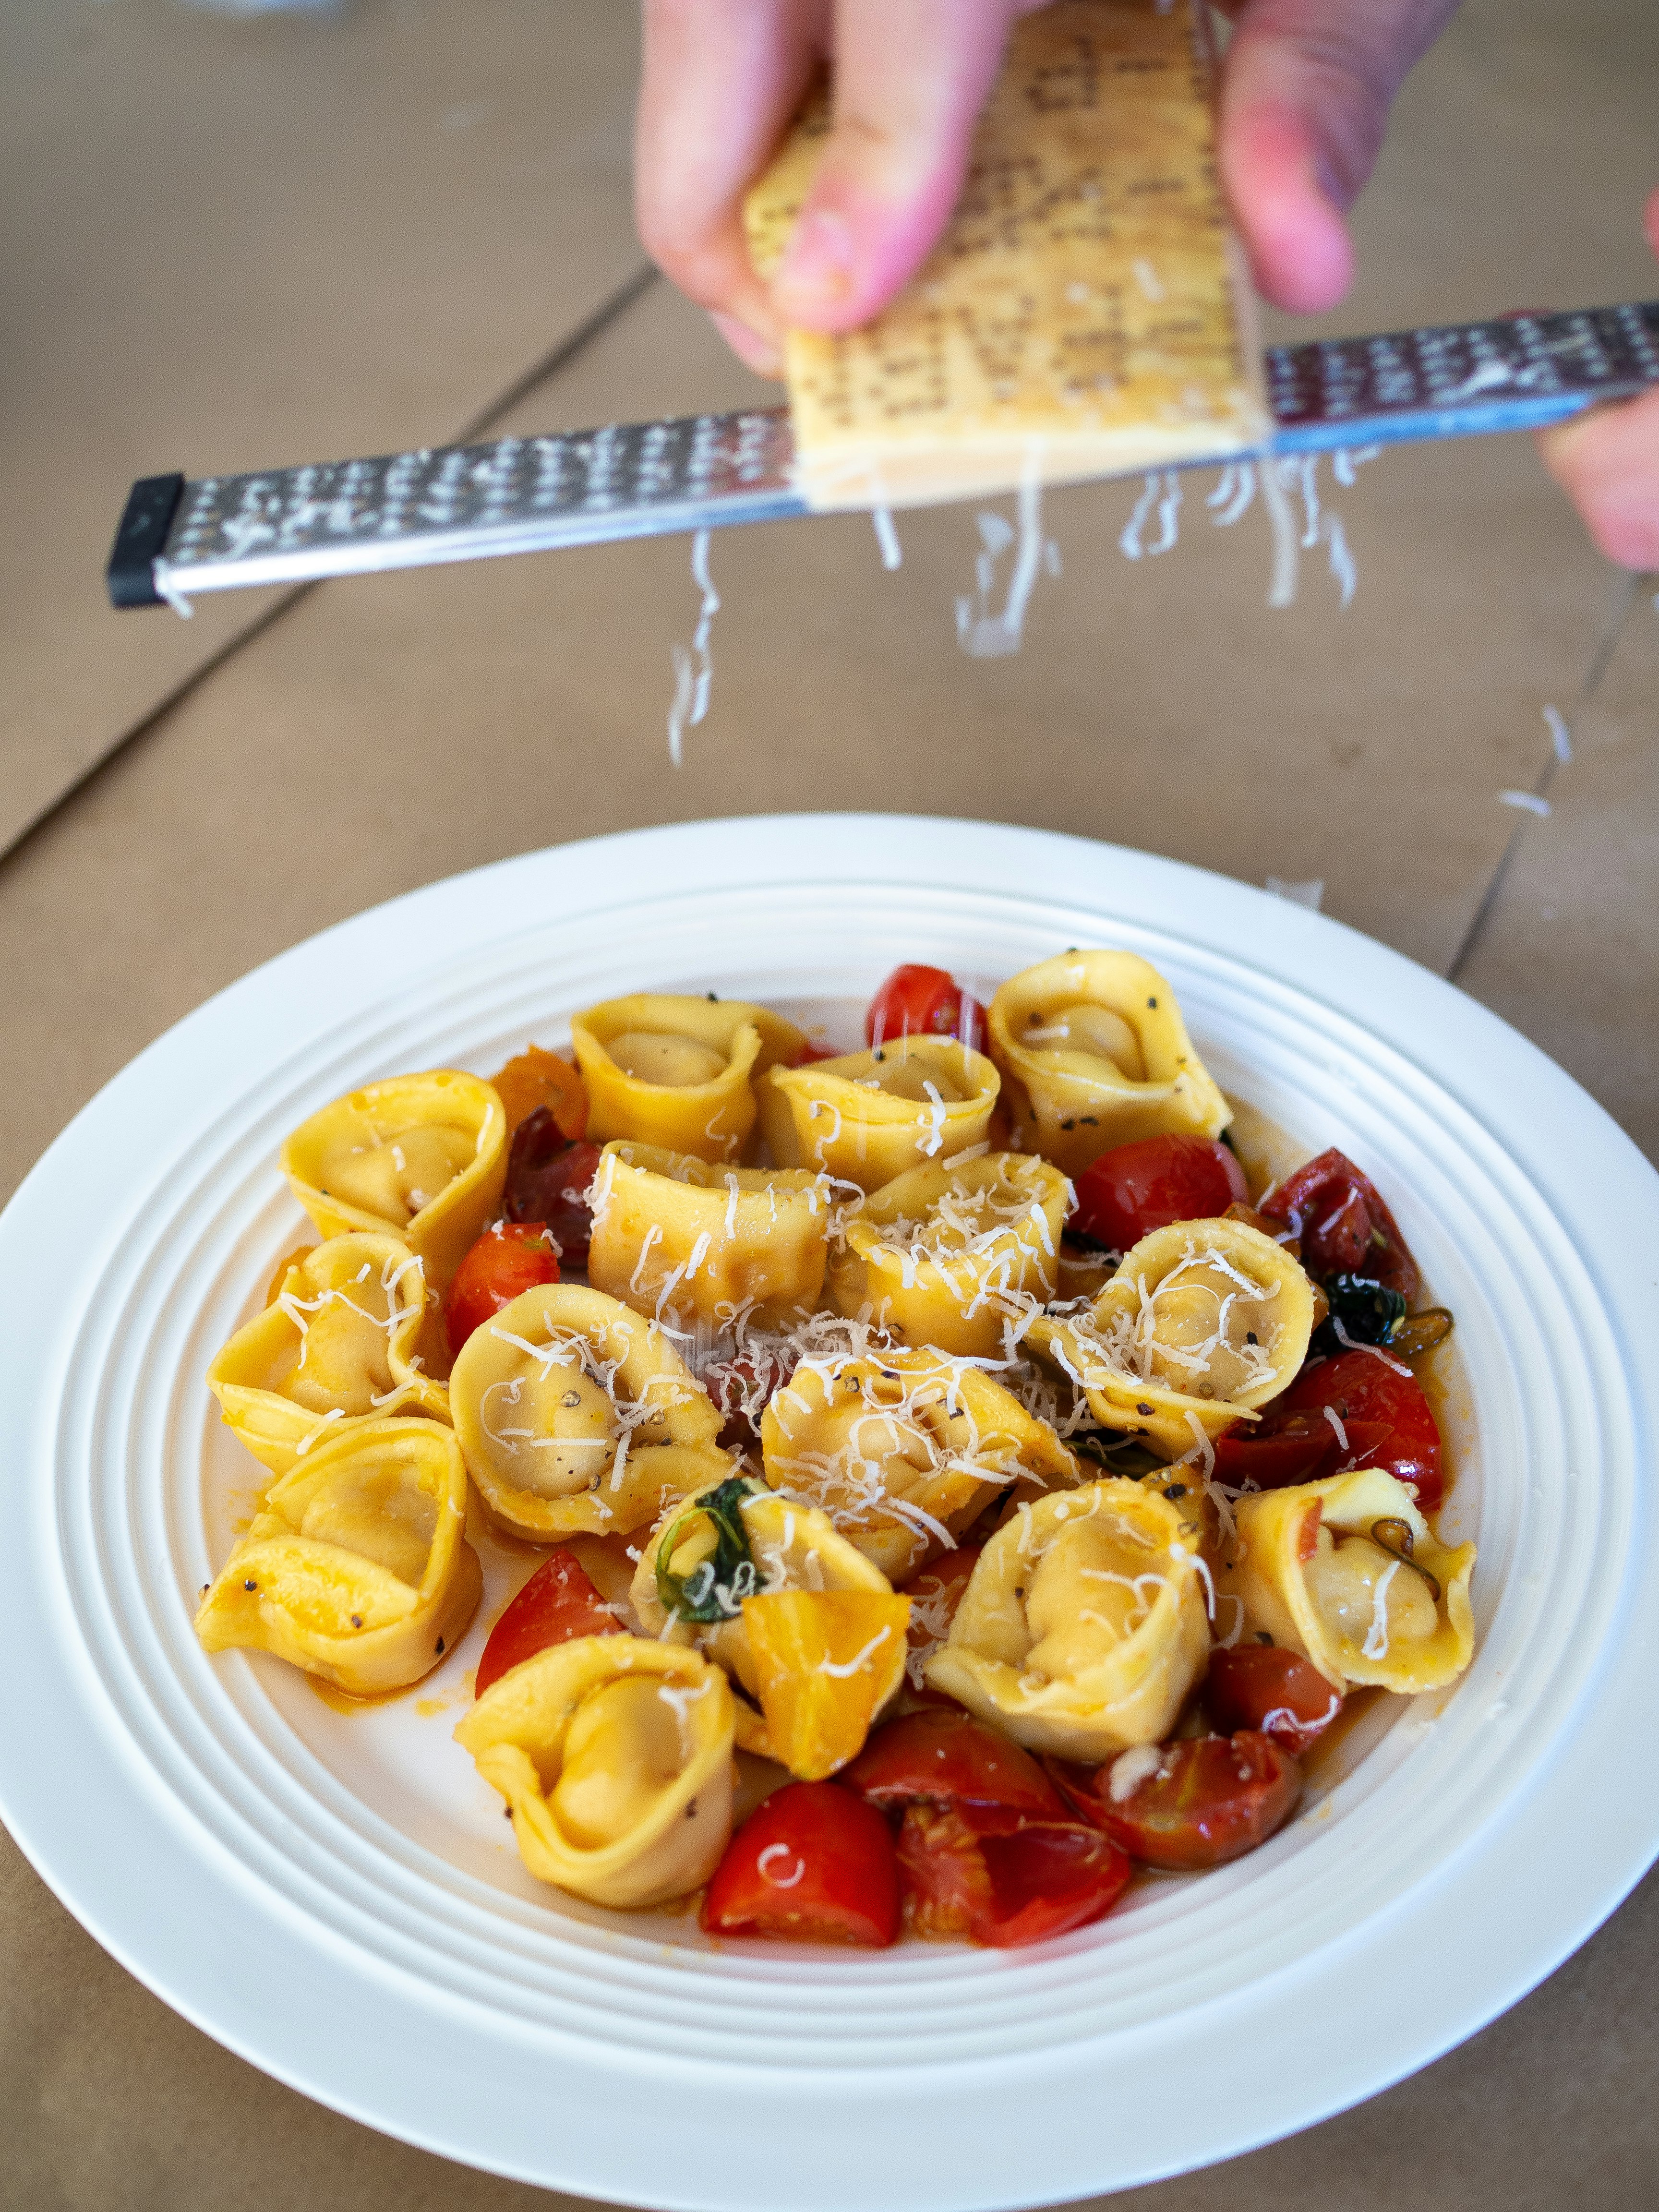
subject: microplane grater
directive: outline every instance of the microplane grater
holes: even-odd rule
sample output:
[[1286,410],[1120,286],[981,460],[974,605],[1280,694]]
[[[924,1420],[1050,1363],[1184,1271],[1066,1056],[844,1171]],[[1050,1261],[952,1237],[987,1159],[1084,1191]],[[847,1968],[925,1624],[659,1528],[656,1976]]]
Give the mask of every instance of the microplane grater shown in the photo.
[[[781,408],[692,416],[189,481],[180,474],[146,478],[132,486],[107,568],[108,590],[117,608],[180,603],[208,591],[278,584],[804,516],[811,511],[794,487],[789,413]],[[1544,427],[1597,404],[1659,386],[1659,301],[1270,348],[1265,356],[1266,386],[1275,428],[1265,454],[1289,458],[1360,446]]]

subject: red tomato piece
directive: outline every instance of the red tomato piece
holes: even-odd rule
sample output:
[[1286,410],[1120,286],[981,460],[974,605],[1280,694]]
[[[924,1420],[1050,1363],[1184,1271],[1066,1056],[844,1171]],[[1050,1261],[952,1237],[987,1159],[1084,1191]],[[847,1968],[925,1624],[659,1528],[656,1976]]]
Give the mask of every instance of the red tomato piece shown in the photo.
[[[1400,1363],[1369,1349],[1355,1349],[1309,1365],[1264,1411],[1249,1439],[1226,1437],[1218,1448],[1218,1471],[1224,1481],[1237,1482],[1251,1463],[1247,1455],[1276,1437],[1317,1438],[1322,1426],[1328,1431],[1337,1456],[1322,1471],[1330,1472],[1349,1462],[1381,1468],[1411,1487],[1421,1511],[1437,1510],[1443,1498],[1441,1439],[1431,1407],[1416,1376]],[[1348,1443],[1345,1452],[1326,1410],[1336,1413]],[[1315,1479],[1279,1475],[1277,1480]]]
[[1045,1940],[1097,1920],[1115,1904],[1133,1871],[1128,1858],[1108,1837],[1086,1823],[1064,1820],[1030,1822],[1006,1813],[914,1804],[907,1809],[897,1846],[908,1924],[914,1933],[928,1937],[963,1937],[995,1948],[1014,1948]]
[[1148,1764],[1127,1792],[1113,1796],[1112,1778],[1123,1759],[1139,1760],[1133,1751],[1095,1770],[1054,1760],[1052,1768],[1073,1804],[1133,1859],[1164,1870],[1195,1871],[1223,1863],[1264,1843],[1287,1820],[1299,1796],[1303,1777],[1295,1759],[1265,1734],[1245,1730],[1233,1735],[1184,1740],[1164,1746],[1157,1765]]
[[794,1354],[761,1351],[744,1352],[708,1366],[703,1376],[705,1389],[726,1420],[719,1439],[721,1449],[742,1451],[759,1443],[762,1416],[772,1395],[789,1380],[795,1364]]
[[954,1707],[906,1714],[874,1730],[860,1754],[840,1772],[839,1782],[886,1809],[920,1800],[934,1804],[992,1808],[1039,1819],[1066,1819],[1065,1803],[1032,1755],[1000,1734]]
[[544,1222],[556,1244],[568,1267],[586,1267],[592,1220],[586,1194],[599,1164],[599,1148],[586,1141],[567,1142],[550,1109],[543,1106],[528,1115],[513,1136],[503,1196],[503,1211],[509,1222]]
[[1126,1251],[1151,1231],[1183,1220],[1219,1218],[1233,1205],[1247,1202],[1248,1190],[1241,1166],[1230,1148],[1219,1141],[1187,1133],[1169,1133],[1114,1147],[1098,1157],[1076,1180],[1076,1206],[1066,1225],[1115,1251]]
[[1310,1661],[1297,1652],[1250,1643],[1212,1652],[1205,1690],[1206,1704],[1223,1732],[1252,1731],[1265,1735],[1294,1755],[1301,1754],[1322,1735],[1340,1711],[1342,1697]]
[[1388,1441],[1392,1431],[1383,1422],[1345,1422],[1347,1450],[1339,1444],[1335,1431],[1319,1410],[1297,1414],[1280,1431],[1240,1428],[1218,1441],[1215,1474],[1224,1485],[1267,1490],[1322,1480],[1352,1461],[1364,1465],[1382,1464],[1374,1455]]
[[445,1334],[452,1355],[458,1355],[474,1330],[526,1290],[560,1280],[560,1260],[544,1223],[501,1223],[477,1238],[464,1256],[444,1300]]
[[1356,1274],[1399,1292],[1410,1304],[1419,1293],[1419,1278],[1418,1267],[1388,1207],[1370,1181],[1340,1152],[1333,1148],[1294,1172],[1264,1198],[1260,1210],[1285,1224],[1300,1241],[1303,1266],[1320,1280],[1339,1273]]
[[572,1551],[562,1547],[553,1551],[535,1570],[495,1623],[475,1673],[475,1696],[480,1696],[504,1674],[544,1648],[583,1636],[623,1632],[622,1623],[603,1598]]
[[737,1831],[708,1886],[701,1912],[701,1925],[709,1933],[884,1948],[892,1943],[898,1933],[900,1906],[897,1859],[887,1823],[873,1808],[832,1782],[790,1783],[764,1800]]
[[984,1035],[984,1012],[969,993],[961,990],[945,970],[921,965],[901,965],[888,976],[872,1000],[866,1018],[866,1042],[874,1049],[886,1039],[915,1033],[956,1038],[971,1049],[981,1050]]
[[[904,1594],[912,1601],[908,1638],[911,1654],[927,1655],[946,1640],[957,1607],[982,1551],[982,1546],[962,1546],[929,1564],[904,1585]],[[955,1708],[955,1701],[917,1678],[919,1664],[911,1669],[911,1692],[926,1702]]]

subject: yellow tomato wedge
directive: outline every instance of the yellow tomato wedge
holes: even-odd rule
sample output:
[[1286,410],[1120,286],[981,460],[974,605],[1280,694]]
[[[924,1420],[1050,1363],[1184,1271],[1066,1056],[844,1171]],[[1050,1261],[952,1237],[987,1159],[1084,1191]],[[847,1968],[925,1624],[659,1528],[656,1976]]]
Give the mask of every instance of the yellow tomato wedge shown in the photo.
[[856,1589],[823,1590],[787,1589],[744,1600],[743,1620],[753,1656],[770,1753],[799,1780],[823,1780],[856,1755],[875,1717],[896,1692],[903,1674],[910,1601],[902,1595]]

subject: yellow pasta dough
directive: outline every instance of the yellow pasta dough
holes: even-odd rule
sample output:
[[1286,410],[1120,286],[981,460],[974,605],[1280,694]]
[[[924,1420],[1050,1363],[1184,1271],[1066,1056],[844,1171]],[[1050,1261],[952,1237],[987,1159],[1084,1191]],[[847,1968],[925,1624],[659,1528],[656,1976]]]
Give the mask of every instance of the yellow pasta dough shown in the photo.
[[725,1674],[691,1649],[617,1634],[577,1638],[543,1650],[493,1683],[453,1732],[483,1777],[507,1802],[523,1862],[535,1877],[601,1905],[643,1910],[689,1893],[708,1881],[726,1845],[732,1825],[733,1702]]
[[928,1349],[907,1349],[842,1359],[805,1361],[768,1404],[761,1425],[765,1471],[769,1484],[821,1505],[847,1537],[896,1583],[945,1548],[1000,1494],[1018,1485],[1027,1490],[1075,1483],[1081,1470],[1053,1430],[981,1370]]
[[1168,1132],[1216,1137],[1231,1119],[1231,1109],[1191,1044],[1174,992],[1159,972],[1140,957],[1123,951],[1080,951],[1046,960],[1013,977],[996,992],[988,1013],[988,1049],[1003,1078],[1005,1106],[1019,1148],[1039,1152],[1073,1176],[1109,1147]]
[[228,1340],[210,1366],[207,1377],[228,1426],[276,1474],[286,1474],[318,1442],[333,1437],[342,1423],[407,1413],[447,1419],[447,1393],[415,1364],[428,1301],[422,1261],[403,1244],[390,1237],[355,1233],[327,1240],[289,1266],[274,1303]]
[[769,1756],[781,1756],[768,1734],[761,1704],[763,1679],[750,1644],[745,1601],[756,1596],[792,1591],[861,1593],[872,1597],[891,1596],[890,1583],[878,1568],[841,1534],[825,1512],[777,1495],[755,1479],[736,1476],[672,1506],[642,1552],[629,1595],[635,1615],[647,1631],[677,1643],[692,1644],[723,1667],[746,1694],[736,1705],[738,1740],[742,1748]]
[[449,1386],[451,1414],[469,1472],[492,1519],[512,1534],[542,1543],[571,1534],[624,1534],[652,1522],[667,1499],[717,1480],[730,1469],[726,1456],[716,1448],[720,1417],[665,1336],[618,1301],[589,1287],[561,1283],[526,1291],[476,1329],[456,1359]]
[[369,1085],[319,1111],[289,1135],[281,1161],[294,1192],[325,1238],[361,1231],[396,1237],[422,1259],[431,1286],[441,1289],[497,1210],[506,1174],[506,1118],[499,1097],[489,1085],[465,1072],[439,1070]]
[[734,1161],[741,1152],[757,1117],[753,1079],[777,1062],[792,1060],[805,1048],[805,1036],[793,1024],[756,1004],[680,995],[641,994],[605,1002],[574,1018],[572,1039],[588,1096],[587,1135],[598,1144],[621,1138],[714,1162]]
[[588,1273],[592,1285],[642,1313],[689,1323],[730,1324],[741,1310],[760,1324],[775,1324],[816,1307],[823,1284],[832,1192],[827,1179],[804,1170],[735,1168],[641,1144],[614,1141],[605,1146],[596,1179]]
[[[1379,1468],[1358,1468],[1316,1482],[1243,1496],[1233,1504],[1237,1530],[1217,1579],[1221,1624],[1246,1638],[1261,1636],[1307,1657],[1339,1691],[1369,1684],[1406,1693],[1443,1686],[1464,1671],[1473,1653],[1474,1634],[1468,1589],[1477,1554],[1473,1543],[1449,1549],[1438,1544],[1405,1486]],[[1236,1620],[1228,1620],[1229,1600],[1239,1607]]]
[[395,1419],[357,1424],[310,1453],[269,1490],[261,1510],[202,1601],[194,1625],[206,1650],[241,1647],[268,1651],[356,1695],[369,1695],[405,1686],[426,1674],[464,1633],[482,1594],[477,1556],[465,1541],[466,1478],[461,1455],[452,1431],[434,1422]]
[[958,1606],[947,1641],[925,1663],[927,1680],[1030,1749],[1096,1764],[1135,1745],[1164,1741],[1206,1663],[1210,1641],[1201,1569],[1189,1530],[1173,1503],[1132,1481],[1111,1478],[1040,1500],[1007,1522],[987,1543]]
[[870,1050],[793,1067],[775,1067],[757,1085],[763,1133],[775,1161],[829,1173],[871,1192],[911,1168],[932,1163],[944,1164],[984,1140],[1000,1088],[997,1072],[987,1058],[951,1039],[910,1034]]
[[1033,1322],[1027,1341],[1083,1388],[1096,1418],[1109,1429],[1137,1436],[1165,1457],[1182,1455],[1243,1420],[1289,1385],[1306,1355],[1314,1319],[1314,1288],[1304,1272],[1272,1237],[1243,1222],[1222,1218],[1179,1223],[1152,1232],[1133,1247],[1083,1317]]
[[1002,1350],[1006,1326],[1012,1321],[1018,1335],[1032,1307],[1055,1296],[1058,1253],[1072,1192],[1065,1176],[1040,1158],[1006,1153],[988,1153],[949,1167],[933,1164],[909,1170],[866,1196],[845,1218],[843,1250],[832,1263],[831,1291],[837,1310],[851,1317],[861,1314],[904,1342],[963,1355],[988,1357]]

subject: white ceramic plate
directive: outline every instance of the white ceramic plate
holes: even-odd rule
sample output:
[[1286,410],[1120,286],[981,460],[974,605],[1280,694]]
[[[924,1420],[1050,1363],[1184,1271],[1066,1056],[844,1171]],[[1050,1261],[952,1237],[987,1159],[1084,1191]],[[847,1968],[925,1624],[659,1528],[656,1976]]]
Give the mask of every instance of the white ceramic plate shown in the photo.
[[[1541,1978],[1613,1908],[1659,1848],[1659,1771],[1630,1748],[1648,1725],[1659,1635],[1656,1404],[1640,1366],[1659,1334],[1659,1180],[1593,1102],[1518,1036],[1435,977],[1332,922],[1230,881],[1116,848],[1012,828],[890,817],[792,817],[690,825],[568,846],[434,885],[301,945],[207,1005],[140,1056],[59,1138],[0,1221],[5,1526],[0,1604],[20,1665],[0,1722],[0,1810],[34,1865],[98,1940],[186,2017],[270,2073],[375,2127],[477,2166],[601,2198],[711,2212],[1016,2207],[1079,2197],[1237,2154],[1367,2096],[1463,2039]],[[585,1004],[632,988],[698,989],[829,1011],[856,1002],[901,957],[994,979],[1069,945],[1130,945],[1166,972],[1217,1077],[1313,1148],[1340,1144],[1383,1186],[1438,1296],[1455,1306],[1470,1419],[1457,1510],[1479,1541],[1477,1659],[1455,1691],[1383,1711],[1368,1745],[1266,1849],[1200,1880],[1147,1882],[1098,1927],[1015,1954],[912,1944],[872,1958],[704,1942],[690,1922],[585,1911],[525,1877],[495,1801],[449,1738],[482,1626],[415,1698],[363,1717],[337,1714],[276,1662],[199,1652],[190,1619],[255,1474],[211,1418],[202,1370],[302,1224],[275,1167],[281,1136],[310,1110],[364,1080],[432,1064],[488,1068]]]

